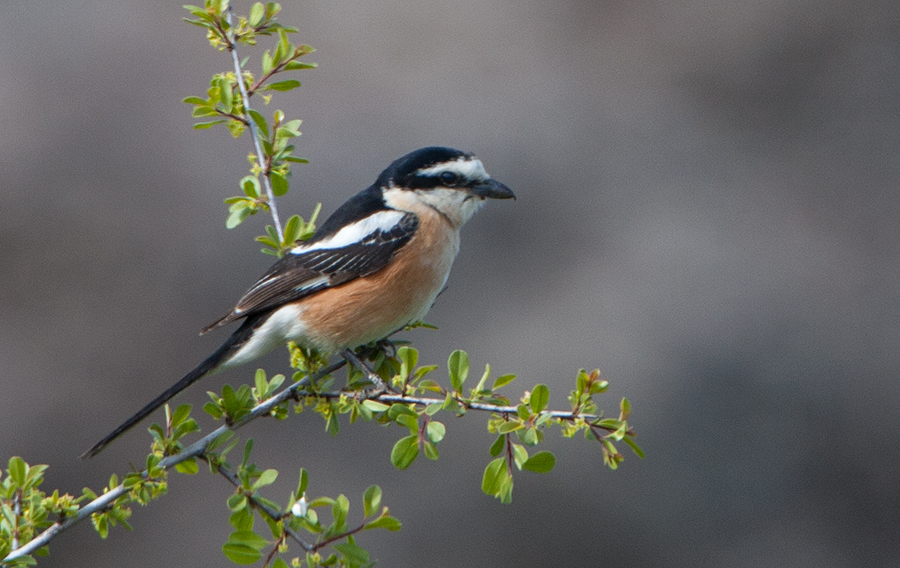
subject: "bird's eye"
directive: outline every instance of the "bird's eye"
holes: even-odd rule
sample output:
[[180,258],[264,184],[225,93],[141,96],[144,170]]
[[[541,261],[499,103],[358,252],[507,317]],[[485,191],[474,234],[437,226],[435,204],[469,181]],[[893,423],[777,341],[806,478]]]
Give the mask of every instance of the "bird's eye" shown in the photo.
[[440,179],[442,184],[449,187],[453,187],[459,183],[459,177],[456,173],[445,171],[440,174]]

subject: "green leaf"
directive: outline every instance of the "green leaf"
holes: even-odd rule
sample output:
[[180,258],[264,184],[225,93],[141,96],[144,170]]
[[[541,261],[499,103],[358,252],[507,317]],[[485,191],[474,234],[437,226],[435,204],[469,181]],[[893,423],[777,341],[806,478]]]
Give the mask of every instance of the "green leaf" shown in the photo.
[[529,446],[535,446],[541,441],[542,437],[540,432],[537,428],[533,427],[529,427],[523,432],[519,432],[518,434],[523,443]]
[[506,437],[505,435],[499,435],[490,447],[490,454],[492,457],[496,457],[500,454],[503,449],[505,445]]
[[367,399],[362,402],[363,406],[374,412],[384,412],[390,409],[389,406],[377,401],[369,399]]
[[207,402],[204,406],[204,411],[211,415],[216,420],[220,419],[223,415],[222,411],[215,403],[211,402]]
[[282,196],[288,192],[289,186],[286,178],[274,172],[270,172],[270,178],[273,192],[275,196]]
[[300,81],[293,79],[289,80],[281,81],[266,85],[260,90],[288,91],[300,87],[301,85]]
[[224,108],[228,113],[233,109],[233,96],[234,94],[231,82],[223,78],[219,82],[219,86],[221,101]]
[[475,388],[475,392],[479,392],[483,390],[486,382],[490,375],[491,369],[489,364],[486,364],[485,370],[480,380]]
[[260,551],[247,545],[239,544],[226,543],[222,548],[224,554],[233,562],[237,564],[246,565],[252,564],[258,561],[261,557]]
[[391,462],[398,469],[403,470],[409,467],[415,460],[419,453],[418,435],[410,435],[397,441],[393,447],[391,453]]
[[520,444],[512,444],[515,465],[521,470],[523,465],[529,458],[528,453],[524,446]]
[[530,405],[533,412],[538,413],[542,411],[547,407],[549,399],[549,390],[547,386],[543,384],[539,384],[534,387],[530,397]]
[[620,405],[620,415],[619,419],[623,421],[627,420],[631,413],[631,404],[627,398],[622,398]]
[[250,109],[248,113],[253,122],[257,128],[264,138],[269,138],[269,131],[267,123],[265,119],[262,114],[255,110]]
[[638,457],[644,459],[645,455],[643,451],[631,436],[627,436],[623,438],[625,443],[630,446],[632,450]]
[[261,192],[259,179],[254,175],[247,175],[240,180],[240,186],[245,195],[251,198],[258,198]]
[[284,225],[284,244],[290,244],[296,242],[299,238],[303,228],[303,221],[299,215],[292,215]]
[[199,469],[195,458],[191,458],[176,465],[176,470],[181,473],[186,474],[192,475],[198,473]]
[[497,495],[500,499],[502,504],[507,504],[511,503],[512,497],[513,481],[513,477],[510,473],[501,483],[499,491]]
[[332,436],[336,436],[340,430],[340,424],[338,419],[338,415],[336,411],[332,411],[327,418],[325,427],[327,432]]
[[400,414],[394,419],[397,424],[407,427],[412,435],[417,435],[419,427],[418,426],[418,419],[414,417],[404,414]]
[[43,473],[50,467],[47,465],[33,465],[28,468],[26,476],[26,480],[24,488],[28,489],[39,486],[43,481]]
[[268,541],[264,538],[251,530],[244,530],[231,533],[228,541],[230,544],[243,545],[259,550],[260,550],[268,546]]
[[444,437],[446,433],[446,427],[440,422],[432,421],[428,423],[426,430],[426,435],[429,441],[435,443],[439,443]]
[[227,122],[226,120],[214,120],[214,121],[195,123],[193,126],[194,129],[206,129],[210,128],[215,125]]
[[493,385],[492,390],[495,390],[504,386],[512,382],[517,376],[513,374],[506,374],[508,375],[503,375],[499,377],[495,380]]
[[498,495],[502,484],[509,475],[505,458],[500,457],[491,461],[486,468],[483,477],[482,486],[482,490],[485,494],[492,495]]
[[268,384],[266,376],[265,370],[260,368],[256,372],[254,378],[254,382],[257,393],[258,396],[262,398],[266,397],[268,390]]
[[236,531],[242,531],[251,530],[254,523],[252,510],[248,507],[239,509],[230,515],[229,522]]
[[433,461],[439,459],[439,452],[435,443],[426,440],[423,444],[424,446],[424,451],[426,458]]
[[[241,465],[245,467],[249,461],[252,451],[254,444],[254,438],[249,438],[245,443]],[[223,386],[223,394],[227,400],[229,392],[233,393],[233,389],[228,385]],[[234,396],[232,393],[232,397]]]
[[209,105],[208,100],[195,96],[185,97],[182,102],[193,105],[205,105],[203,106]]
[[9,476],[19,489],[24,486],[27,473],[27,464],[23,459],[17,456],[9,458],[8,467]]
[[190,404],[183,404],[178,406],[172,416],[171,423],[176,426],[184,422],[188,417],[192,408]]
[[303,121],[299,119],[295,119],[285,123],[279,127],[279,131],[280,137],[295,137],[300,135],[299,129]]
[[497,430],[499,434],[507,434],[523,428],[524,428],[524,423],[514,420],[510,421],[506,421],[499,426]]
[[382,528],[391,531],[396,531],[401,528],[402,524],[399,520],[391,516],[383,516],[365,525],[365,529],[371,529]]
[[288,71],[295,70],[310,69],[314,69],[318,67],[318,63],[311,63],[294,60],[287,63],[283,68]]
[[349,501],[345,495],[340,494],[332,507],[333,520],[335,531],[341,532],[346,525],[346,521],[349,511]]
[[380,487],[376,485],[371,485],[365,492],[363,497],[364,511],[364,516],[368,517],[378,512],[381,505],[382,495],[382,491]]
[[454,350],[448,358],[448,369],[452,386],[455,391],[460,392],[468,375],[469,367],[469,361],[467,353],[461,350]]
[[236,493],[229,496],[227,501],[227,505],[229,509],[233,511],[237,511],[247,506],[248,500],[246,496],[241,494]]
[[400,374],[404,381],[408,379],[409,375],[416,366],[418,359],[418,351],[415,349],[408,346],[402,346],[397,351],[397,357],[401,363],[401,369]]
[[274,469],[266,469],[261,475],[253,484],[252,489],[257,490],[265,486],[270,485],[276,481],[278,475],[278,471]]
[[307,470],[305,468],[301,468],[300,473],[298,487],[295,495],[297,499],[301,498],[306,491],[307,487],[308,487],[309,477]]
[[219,116],[219,112],[212,106],[206,105],[196,105],[191,114],[192,118],[199,118],[211,116]]
[[347,560],[349,566],[359,566],[367,564],[370,558],[369,553],[364,549],[352,542],[345,542],[333,545],[333,548],[341,553]]
[[548,473],[554,469],[556,461],[554,454],[548,451],[540,451],[529,458],[523,463],[522,468],[526,470],[538,473]]
[[231,212],[226,221],[226,229],[232,229],[238,226],[252,214],[252,208],[248,207],[241,207]]
[[108,535],[109,527],[108,514],[101,514],[101,515],[92,517],[95,529],[101,537],[101,538],[106,539]]
[[209,15],[204,8],[192,5],[183,5],[183,8],[188,11],[192,14],[197,17],[209,17]]
[[396,418],[400,416],[405,415],[413,417],[417,419],[418,415],[415,410],[411,409],[407,405],[398,403],[394,403],[390,406],[389,413],[390,418],[396,420]]
[[258,27],[262,22],[266,12],[265,7],[261,2],[257,2],[253,4],[249,13],[248,23],[253,27]]
[[306,44],[301,44],[296,47],[294,54],[297,58],[298,57],[312,53],[316,51],[313,47]]

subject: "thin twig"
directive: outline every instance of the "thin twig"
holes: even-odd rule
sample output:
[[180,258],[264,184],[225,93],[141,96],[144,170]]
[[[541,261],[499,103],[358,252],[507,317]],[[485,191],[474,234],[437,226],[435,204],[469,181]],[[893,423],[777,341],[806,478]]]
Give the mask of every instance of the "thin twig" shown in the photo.
[[229,31],[226,36],[229,44],[229,50],[232,56],[238,86],[242,99],[245,112],[248,117],[247,124],[255,148],[258,164],[263,173],[263,183],[266,193],[269,207],[279,239],[283,241],[283,231],[277,209],[276,201],[269,177],[270,171],[265,160],[258,130],[253,120],[249,120],[250,105],[248,92],[244,83],[242,70],[236,48],[236,43],[234,38],[232,21],[233,7],[229,4],[226,14],[226,20],[229,26]]
[[[272,509],[262,502],[251,496],[246,497],[253,503],[254,507],[258,509],[272,520],[275,521],[282,519],[283,515]],[[302,548],[308,552],[314,551],[317,547],[308,543],[298,534],[285,523],[284,528],[285,533],[295,540]],[[241,487],[241,483],[235,474],[221,464],[217,468],[219,473],[229,481],[236,488]]]

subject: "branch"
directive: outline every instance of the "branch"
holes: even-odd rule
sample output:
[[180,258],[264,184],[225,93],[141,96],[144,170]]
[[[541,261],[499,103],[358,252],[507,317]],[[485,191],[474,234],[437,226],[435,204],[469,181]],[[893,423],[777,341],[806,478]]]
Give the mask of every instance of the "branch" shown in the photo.
[[[517,414],[517,406],[492,404],[488,403],[470,402],[451,395],[454,400],[468,409],[506,414]],[[390,394],[387,394],[373,398],[385,402],[408,403],[419,404],[425,406],[436,403],[445,403],[445,398],[414,397]],[[540,413],[542,415],[548,415],[552,417],[567,420],[571,420],[581,418],[588,422],[596,419],[598,416],[587,414],[576,414],[570,411],[549,411],[545,410]],[[325,393],[320,396],[327,396],[333,393]]]
[[[274,226],[281,241],[284,235],[277,209],[276,201],[269,177],[269,168],[263,157],[264,155],[257,127],[252,120],[247,119],[246,123],[249,129],[256,153],[258,165],[263,173],[263,181],[268,201],[268,205],[274,221]],[[242,71],[234,40],[232,20],[233,8],[230,3],[226,15],[226,20],[229,25],[229,31],[226,36],[229,42],[228,49],[231,53],[239,90],[241,95],[245,112],[249,118],[250,105],[248,92],[244,83]]]
[[[321,370],[313,378],[308,377],[290,386],[271,398],[256,406],[245,416],[231,424],[226,424],[188,446],[179,453],[165,458],[159,462],[159,467],[169,470],[184,461],[202,455],[211,443],[228,431],[235,431],[256,419],[267,414],[279,404],[295,396],[297,392],[311,383],[319,380],[344,366],[347,361],[339,361]],[[123,483],[84,506],[73,516],[55,523],[25,545],[12,551],[2,562],[6,563],[27,555],[33,554],[40,548],[46,545],[59,534],[93,514],[105,510],[129,491]],[[147,472],[143,471],[142,476],[147,478]]]
[[[355,357],[349,358],[336,362],[305,378],[285,388],[277,394],[253,407],[247,414],[232,422],[228,422],[195,442],[185,447],[177,454],[166,457],[158,463],[158,467],[169,470],[179,464],[193,458],[203,459],[210,444],[229,431],[236,431],[257,418],[268,415],[279,405],[289,400],[295,400],[302,396],[311,396],[329,399],[337,399],[348,396],[347,391],[309,392],[306,388],[343,367],[349,362],[368,375],[375,374]],[[4,559],[3,564],[33,553],[47,544],[60,533],[95,513],[101,512],[111,507],[115,501],[130,491],[123,483],[103,494],[81,508],[73,516],[57,521],[28,543],[14,550]],[[447,399],[418,396],[409,396],[387,392],[379,392],[367,396],[361,392],[359,396],[384,403],[413,404],[424,406],[444,403]],[[457,393],[450,393],[451,398],[464,409],[504,414],[517,414],[518,406],[477,402],[463,398]],[[581,420],[591,423],[598,419],[596,415],[567,411],[543,410],[538,415],[569,421]],[[291,530],[288,534],[306,550],[316,551],[322,545],[310,545]],[[254,498],[254,505],[271,518],[280,519],[280,515]],[[231,472],[220,466],[218,472],[235,485],[239,483]],[[597,428],[609,431],[616,429],[598,424],[591,424],[591,431]],[[150,478],[146,469],[140,474],[145,480]],[[634,435],[630,428],[628,433]]]

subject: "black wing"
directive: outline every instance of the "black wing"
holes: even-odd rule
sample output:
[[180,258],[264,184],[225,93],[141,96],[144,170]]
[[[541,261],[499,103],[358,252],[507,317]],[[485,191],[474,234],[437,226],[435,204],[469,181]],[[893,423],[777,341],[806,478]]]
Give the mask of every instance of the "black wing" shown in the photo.
[[[308,243],[299,245],[280,260],[245,293],[230,313],[205,328],[201,333],[250,315],[269,310],[327,288],[339,285],[374,273],[385,267],[396,252],[411,239],[418,227],[418,219],[414,214],[384,209],[346,226],[345,235],[361,236],[349,243],[344,244],[340,238],[335,239],[337,246],[329,247],[329,238],[342,237],[342,232],[332,231],[323,238],[318,235]],[[390,216],[391,223],[373,223],[377,215]]]

